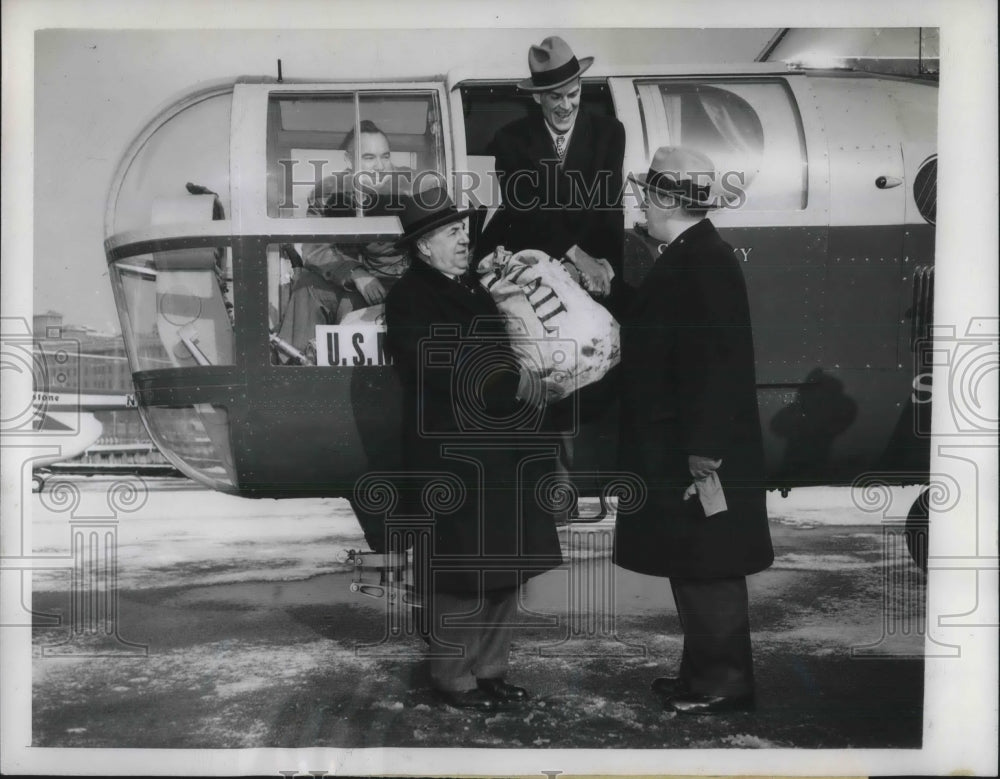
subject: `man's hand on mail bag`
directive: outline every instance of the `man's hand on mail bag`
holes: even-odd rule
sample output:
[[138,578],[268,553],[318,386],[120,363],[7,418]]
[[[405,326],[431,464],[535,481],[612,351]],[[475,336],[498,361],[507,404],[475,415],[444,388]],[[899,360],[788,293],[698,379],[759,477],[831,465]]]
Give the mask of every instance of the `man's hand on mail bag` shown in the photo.
[[575,244],[566,253],[565,257],[569,262],[563,266],[571,264],[579,274],[578,281],[583,288],[594,297],[604,297],[609,294],[611,281],[615,274],[609,263],[604,258],[594,258]]
[[551,375],[543,375],[539,370],[521,365],[519,383],[516,394],[516,398],[521,401],[537,407],[541,407],[557,400],[563,395],[562,390]]

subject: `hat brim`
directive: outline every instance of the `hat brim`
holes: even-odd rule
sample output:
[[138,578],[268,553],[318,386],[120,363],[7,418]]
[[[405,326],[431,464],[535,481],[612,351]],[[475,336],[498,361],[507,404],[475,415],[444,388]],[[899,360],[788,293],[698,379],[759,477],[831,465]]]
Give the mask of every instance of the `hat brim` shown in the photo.
[[536,85],[531,77],[517,83],[517,88],[523,91],[542,93],[557,89],[582,75],[586,70],[590,68],[594,61],[594,56],[578,58],[579,68],[577,72],[556,83],[540,86]]
[[395,247],[401,248],[406,246],[427,233],[452,222],[464,219],[472,214],[476,211],[476,207],[470,207],[465,209],[454,211],[447,211],[434,218],[430,219],[411,232],[400,236],[394,243]]
[[719,208],[719,204],[707,204],[700,202],[681,192],[675,191],[668,191],[654,186],[650,186],[647,181],[648,173],[636,174],[628,173],[627,180],[635,183],[643,189],[648,191],[651,190],[664,197],[671,198],[687,206],[700,210],[713,210]]

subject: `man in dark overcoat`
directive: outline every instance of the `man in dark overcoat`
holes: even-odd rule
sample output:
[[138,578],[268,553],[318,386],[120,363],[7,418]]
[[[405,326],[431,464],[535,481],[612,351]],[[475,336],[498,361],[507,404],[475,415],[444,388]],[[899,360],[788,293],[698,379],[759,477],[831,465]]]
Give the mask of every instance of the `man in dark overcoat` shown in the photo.
[[754,690],[746,576],[765,569],[774,561],[765,504],[763,450],[756,391],[754,350],[749,307],[743,275],[732,250],[705,215],[707,208],[723,204],[712,162],[704,155],[686,148],[664,147],[657,151],[647,174],[634,179],[642,189],[649,234],[668,244],[632,297],[621,322],[623,394],[620,449],[623,467],[641,476],[649,493],[639,512],[620,516],[616,524],[615,563],[634,572],[669,578],[685,638],[679,676],[658,678],[652,686],[672,709],[680,713],[705,714],[752,707]]
[[451,705],[486,709],[527,697],[525,689],[504,682],[520,586],[533,577],[561,564],[560,546],[551,510],[540,504],[534,488],[539,478],[555,469],[556,442],[544,432],[544,403],[536,377],[521,373],[502,319],[491,296],[468,271],[471,257],[466,211],[457,211],[443,189],[432,189],[406,200],[401,218],[404,228],[402,243],[410,248],[411,265],[386,298],[387,347],[403,385],[403,483],[408,515],[433,517],[429,554],[417,561],[425,586],[422,596],[430,613],[429,660],[432,683],[439,698]]
[[593,56],[577,59],[566,42],[554,35],[529,49],[530,78],[517,84],[520,89],[531,93],[541,110],[500,128],[491,144],[503,201],[479,242],[477,256],[484,256],[500,245],[511,251],[535,248],[573,265],[584,287],[604,303],[612,289],[610,275],[594,258],[606,260],[620,285],[624,240],[622,201],[622,173],[625,144],[624,126],[614,117],[593,116],[581,110],[581,75],[593,64]]
[[[615,118],[592,115],[581,109],[582,75],[593,63],[593,57],[577,58],[562,37],[550,36],[528,50],[529,78],[518,83],[518,88],[532,95],[540,110],[500,128],[491,144],[503,201],[478,242],[477,257],[485,256],[500,244],[509,250],[538,249],[563,262],[565,267],[594,298],[617,316],[618,302],[624,292],[623,274],[624,232],[622,203],[625,127]],[[562,471],[571,471],[575,458],[577,421],[596,419],[613,406],[617,385],[614,371],[607,378],[582,390],[574,399],[555,404],[550,415],[553,427],[563,430],[560,458]]]

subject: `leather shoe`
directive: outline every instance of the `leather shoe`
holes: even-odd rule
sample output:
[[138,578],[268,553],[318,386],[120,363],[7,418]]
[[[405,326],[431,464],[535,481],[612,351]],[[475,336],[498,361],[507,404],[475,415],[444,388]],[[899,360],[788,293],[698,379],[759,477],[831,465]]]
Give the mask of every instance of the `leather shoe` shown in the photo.
[[652,682],[651,687],[654,693],[664,698],[668,698],[684,693],[686,688],[684,682],[678,677],[658,677]]
[[679,714],[706,715],[721,713],[752,710],[755,706],[754,693],[735,696],[728,696],[686,693],[682,693],[667,699],[666,705],[671,708]]
[[434,694],[438,701],[447,705],[457,708],[484,711],[492,711],[499,708],[499,701],[480,689],[461,691],[454,691],[435,689]]
[[504,702],[518,702],[526,700],[529,696],[526,689],[506,683],[502,678],[478,678],[477,683],[478,689],[495,699]]

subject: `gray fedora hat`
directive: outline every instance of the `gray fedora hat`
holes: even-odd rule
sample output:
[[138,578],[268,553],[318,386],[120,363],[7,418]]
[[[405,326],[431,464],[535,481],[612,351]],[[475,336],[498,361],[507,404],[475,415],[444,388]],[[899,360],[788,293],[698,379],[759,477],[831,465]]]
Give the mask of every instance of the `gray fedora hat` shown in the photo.
[[551,36],[544,39],[540,45],[531,45],[528,57],[531,77],[518,83],[518,88],[531,92],[543,92],[558,88],[579,76],[593,64],[594,57],[583,57],[578,60],[566,42],[558,36]]
[[642,188],[676,200],[691,208],[700,209],[712,209],[727,204],[731,193],[723,193],[720,188],[720,180],[714,164],[708,156],[697,150],[686,147],[664,146],[656,150],[647,173],[638,175],[628,174],[628,180],[633,181]]

